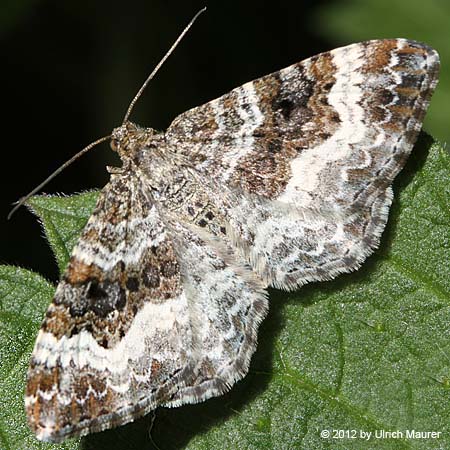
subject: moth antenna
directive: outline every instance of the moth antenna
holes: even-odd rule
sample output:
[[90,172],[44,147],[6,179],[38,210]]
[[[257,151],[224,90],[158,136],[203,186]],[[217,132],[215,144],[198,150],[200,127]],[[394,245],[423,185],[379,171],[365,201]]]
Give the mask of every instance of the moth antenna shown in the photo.
[[[177,46],[194,23],[200,14],[202,14],[207,8],[205,7],[198,11],[181,33],[164,56],[156,66],[145,81],[131,102],[123,119],[122,125],[127,121],[136,103],[142,94],[148,84],[153,78],[161,67]],[[7,217],[8,221],[12,216],[26,201],[40,190],[50,181],[71,164],[85,153],[95,146],[111,138],[111,135],[107,135],[91,143],[63,164],[40,184],[25,196],[18,200],[13,208],[8,215]]]
[[111,138],[111,134],[98,139],[90,144],[84,148],[63,164],[58,168],[40,184],[25,196],[16,202],[14,207],[8,215],[7,217],[8,221],[16,211],[31,197],[40,190],[51,180],[76,160],[95,146]]
[[194,23],[200,14],[201,14],[208,8],[204,7],[195,14],[195,15],[181,33],[164,56],[159,62],[150,74],[141,87],[131,102],[128,108],[123,120],[122,125],[128,120],[135,105],[138,100],[142,94],[148,84],[154,77],[158,71],[177,46]]

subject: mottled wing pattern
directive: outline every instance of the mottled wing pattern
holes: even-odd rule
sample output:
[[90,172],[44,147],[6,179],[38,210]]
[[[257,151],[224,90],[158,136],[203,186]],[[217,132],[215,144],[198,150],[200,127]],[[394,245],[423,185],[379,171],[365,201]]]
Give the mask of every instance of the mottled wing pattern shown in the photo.
[[202,230],[194,226],[190,229],[175,222],[167,224],[151,198],[150,187],[129,171],[113,177],[105,188],[76,248],[46,316],[36,342],[29,369],[26,397],[26,408],[30,426],[40,440],[57,442],[74,435],[81,435],[126,423],[160,405],[176,406],[182,403],[195,402],[223,393],[247,372],[250,358],[255,348],[257,328],[267,309],[265,294],[261,282],[229,248],[208,238],[199,237]]
[[130,420],[150,405],[169,399],[184,371],[189,369],[192,336],[189,320],[187,299],[182,288],[178,266],[171,241],[155,207],[141,183],[130,172],[123,175],[112,175],[110,183],[106,185],[75,249],[47,313],[35,345],[29,369],[26,397],[26,408],[30,426],[39,439],[56,442],[74,434],[101,430]]
[[227,218],[229,235],[259,274],[272,286],[293,289],[309,281],[334,278],[338,273],[354,270],[376,247],[385,224],[392,195],[390,184],[403,166],[417,137],[430,98],[437,82],[439,59],[436,52],[423,44],[402,39],[358,43],[321,54],[239,87],[219,98],[182,114],[174,120],[166,135],[168,141],[180,153],[191,159],[222,212]]
[[123,424],[159,406],[173,406],[197,402],[223,393],[246,374],[256,343],[258,325],[267,313],[266,285],[292,289],[309,281],[327,279],[356,268],[378,244],[392,198],[390,186],[412,148],[436,82],[439,63],[437,53],[422,44],[400,39],[356,44],[322,54],[242,86],[216,100],[180,115],[165,134],[126,122],[112,132],[112,145],[122,159],[123,167],[114,171],[74,251],[38,336],[28,372],[26,406],[30,426],[39,439],[54,442]]
[[196,226],[174,220],[171,226],[185,292],[190,308],[190,319],[193,332],[193,345],[196,351],[195,360],[197,364],[190,377],[185,380],[184,384],[164,406],[178,406],[185,403],[195,403],[228,391],[234,383],[247,373],[251,357],[256,348],[258,326],[266,314],[268,307],[264,284],[245,263],[232,247]]

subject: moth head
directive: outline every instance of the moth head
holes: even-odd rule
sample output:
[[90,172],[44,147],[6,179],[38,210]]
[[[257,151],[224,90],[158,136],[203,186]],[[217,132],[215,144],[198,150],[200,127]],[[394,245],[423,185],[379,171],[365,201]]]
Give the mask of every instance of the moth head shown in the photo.
[[120,154],[122,150],[126,149],[135,140],[134,137],[138,131],[138,126],[128,121],[116,128],[112,131],[110,145],[113,151],[117,152]]
[[131,122],[128,121],[116,128],[112,131],[110,145],[113,151],[117,152],[122,157],[131,157],[138,149],[143,147],[151,139],[155,132],[150,128],[142,128]]

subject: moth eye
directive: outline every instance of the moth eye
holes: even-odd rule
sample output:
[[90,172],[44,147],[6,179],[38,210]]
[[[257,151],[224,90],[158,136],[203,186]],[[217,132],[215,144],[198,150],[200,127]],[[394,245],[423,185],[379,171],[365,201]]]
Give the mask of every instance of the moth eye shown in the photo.
[[119,147],[119,143],[120,144],[118,139],[111,139],[110,144],[110,145],[112,149],[112,150],[117,152]]

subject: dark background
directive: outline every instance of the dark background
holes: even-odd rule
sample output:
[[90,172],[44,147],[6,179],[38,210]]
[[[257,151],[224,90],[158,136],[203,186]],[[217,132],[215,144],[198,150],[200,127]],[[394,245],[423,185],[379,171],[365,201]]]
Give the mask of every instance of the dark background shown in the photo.
[[[3,121],[1,143],[0,262],[31,268],[56,282],[58,276],[56,267],[37,220],[24,207],[9,221],[5,220],[12,203],[32,189],[61,164],[90,142],[106,134],[121,123],[128,104],[143,81],[194,14],[203,6],[209,6],[148,88],[130,118],[142,125],[164,130],[178,113],[210,100],[245,82],[286,66],[319,52],[359,40],[387,37],[406,37],[425,41],[439,50],[443,61],[448,59],[450,42],[448,29],[449,9],[443,1],[393,0],[343,1],[309,0],[286,2],[247,1],[103,1],[9,0],[2,3],[0,14],[0,32]],[[44,188],[44,192],[68,194],[102,186],[109,180],[104,166],[120,163],[105,144],[93,150]],[[448,75],[445,75],[435,96],[426,127],[428,131],[445,140],[449,133],[443,117],[449,117],[442,109],[450,104]],[[431,25],[428,16],[430,8],[437,18]],[[440,22],[448,24],[441,29]]]

